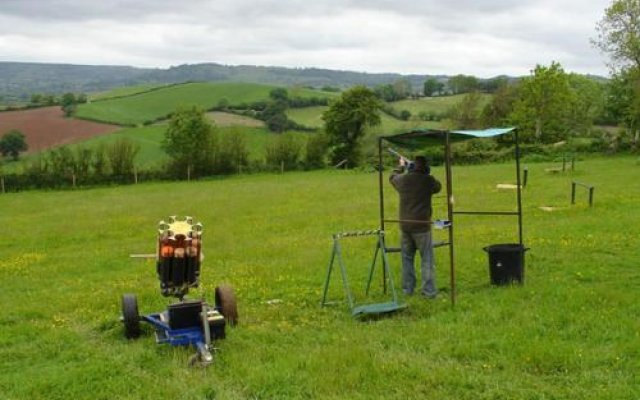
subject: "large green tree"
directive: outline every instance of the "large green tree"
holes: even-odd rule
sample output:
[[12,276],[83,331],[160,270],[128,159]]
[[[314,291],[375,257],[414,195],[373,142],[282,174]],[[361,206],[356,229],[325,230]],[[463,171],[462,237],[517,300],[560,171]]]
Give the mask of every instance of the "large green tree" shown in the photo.
[[331,104],[329,108],[322,116],[325,123],[325,130],[329,138],[332,147],[331,160],[335,165],[345,159],[350,167],[360,165],[360,142],[368,127],[379,125],[381,121],[380,117],[381,103],[373,91],[363,86],[356,86],[344,92],[340,98]]
[[595,120],[602,115],[604,111],[605,93],[603,84],[582,75],[572,73],[568,75],[570,88],[573,94],[569,117],[569,124],[574,133],[582,135],[588,134],[592,127]]
[[471,92],[479,89],[479,81],[476,77],[459,74],[449,78],[447,85],[450,91],[454,94],[458,94]]
[[514,105],[520,96],[520,84],[519,83],[507,84],[498,88],[483,109],[482,114],[482,125],[493,127],[508,126],[512,124],[510,117],[514,109]]
[[448,110],[448,114],[454,129],[475,129],[480,128],[481,118],[481,108],[482,98],[479,92],[475,91],[466,94],[462,99]]
[[6,157],[9,156],[14,160],[18,160],[20,153],[27,150],[28,146],[26,142],[24,134],[20,130],[13,129],[3,135],[0,139],[0,154]]
[[511,119],[521,130],[524,141],[549,143],[566,138],[570,131],[569,120],[573,100],[573,96],[569,82],[569,78],[559,63],[553,61],[550,66],[537,65],[530,76],[522,79],[520,89],[520,97],[514,105],[514,109],[511,115]]
[[173,167],[186,171],[188,167],[192,173],[200,173],[207,172],[211,169],[213,146],[214,141],[213,136],[214,128],[202,109],[194,106],[190,108],[182,108],[173,113],[166,131],[162,146],[165,151],[171,158],[173,162]]
[[444,84],[436,79],[437,78],[429,78],[424,82],[423,87],[423,92],[425,96],[430,97],[436,94],[440,94],[443,90],[444,88]]
[[608,115],[619,117],[618,121],[625,126],[632,139],[633,145],[637,148],[640,141],[640,131],[638,124],[640,117],[640,0],[614,0],[606,10],[603,17],[596,26],[598,37],[592,40],[593,44],[610,57],[609,65],[613,72],[613,78],[608,88],[610,93],[607,109]]
[[616,69],[631,66],[636,68],[640,68],[640,0],[616,0],[605,10],[605,14],[596,27],[598,38],[592,39],[592,43],[602,51],[610,56],[611,60],[610,66]]

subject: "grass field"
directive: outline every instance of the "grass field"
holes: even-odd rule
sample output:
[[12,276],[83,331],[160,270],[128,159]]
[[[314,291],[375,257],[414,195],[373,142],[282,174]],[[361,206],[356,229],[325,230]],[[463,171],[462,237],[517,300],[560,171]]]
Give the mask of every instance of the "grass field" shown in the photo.
[[[437,129],[442,127],[441,123],[437,121],[422,121],[413,119],[408,121],[404,121],[399,119],[394,118],[384,113],[381,113],[381,125],[370,129],[370,132],[376,135],[381,134],[387,134],[396,133],[403,130],[428,127]],[[329,107],[319,106],[313,107],[290,109],[287,112],[288,117],[294,121],[308,127],[316,128],[320,129],[324,127],[324,122],[322,119],[322,115]]]
[[[277,86],[257,84],[223,82],[219,83],[189,83],[172,86],[135,95],[97,102],[79,105],[76,113],[76,117],[105,122],[127,125],[141,124],[167,115],[181,106],[199,106],[206,109],[216,106],[224,98],[231,106],[243,103],[249,103],[269,99],[269,92]],[[291,88],[289,96],[312,97],[328,97],[337,95],[332,93],[302,88]]]
[[[359,322],[352,319],[344,303],[320,309],[319,305],[331,247],[331,233],[347,230],[377,228],[377,175],[344,171],[245,176],[189,183],[158,183],[74,191],[35,191],[0,195],[0,223],[10,229],[0,239],[0,279],[4,284],[0,296],[0,388],[5,399],[308,399],[432,398],[437,399],[636,399],[640,397],[640,307],[638,300],[640,254],[637,249],[640,232],[640,166],[635,157],[578,161],[575,172],[551,175],[544,173],[549,164],[529,164],[529,181],[523,195],[526,276],[524,286],[490,287],[484,245],[518,241],[514,218],[457,216],[455,226],[458,304],[452,309],[448,296],[448,263],[445,249],[436,249],[440,297],[431,301],[411,296],[408,310],[388,318]],[[156,221],[173,214],[194,216],[205,224],[203,291],[210,300],[215,285],[226,282],[236,287],[241,321],[220,344],[215,363],[206,370],[186,367],[192,350],[156,345],[151,333],[135,341],[124,340],[119,319],[121,293],[136,292],[142,313],[161,311],[168,301],[160,296],[153,261],[130,260],[128,254],[154,252]],[[515,192],[496,190],[497,183],[513,183],[513,164],[454,167],[455,201],[457,210],[514,210]],[[360,300],[374,245],[364,238],[343,242],[352,285]],[[569,206],[569,191],[572,178],[595,185],[595,207],[587,207],[585,192],[579,192],[577,205]],[[329,291],[332,301],[344,298],[337,273]],[[395,215],[398,202],[387,186],[387,214]],[[444,198],[435,199],[435,217],[444,217]],[[397,229],[388,229],[388,242],[398,242]],[[400,258],[389,256],[397,279]],[[434,168],[434,174],[442,180],[442,168]],[[540,206],[554,207],[554,211],[541,211]]]
[[[453,106],[458,103],[465,97],[464,93],[459,95],[432,97],[425,97],[415,100],[411,99],[398,101],[389,104],[398,110],[406,110],[410,111],[412,115],[417,115],[421,112],[428,112],[440,114],[444,114],[449,109]],[[490,94],[481,94],[483,105],[487,103],[492,97]]]
[[149,91],[158,89],[167,85],[159,84],[140,84],[142,85],[126,86],[118,87],[104,92],[94,93],[89,96],[89,100],[93,101],[97,101],[120,97],[130,96]]
[[[106,136],[98,137],[77,144],[77,146],[93,147],[101,143],[112,143],[121,138],[126,138],[136,143],[140,146],[140,151],[136,159],[136,164],[140,167],[154,167],[167,160],[167,156],[161,146],[166,130],[166,124],[153,125],[155,126],[132,128],[126,128],[114,134]],[[233,126],[222,126],[217,128],[217,132],[222,135],[230,133],[236,133],[244,136],[246,140],[246,145],[249,152],[249,158],[252,160],[260,160],[264,158],[266,145],[276,137],[264,128]]]

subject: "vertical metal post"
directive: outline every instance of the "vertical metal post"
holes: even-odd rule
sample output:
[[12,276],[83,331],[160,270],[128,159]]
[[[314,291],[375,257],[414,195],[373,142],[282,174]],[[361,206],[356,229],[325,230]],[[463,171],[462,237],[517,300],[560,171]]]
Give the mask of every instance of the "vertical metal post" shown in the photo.
[[[376,248],[371,266],[368,280],[366,288],[365,293],[367,296],[369,294],[370,288],[374,273],[377,260],[378,254],[381,249],[381,246],[383,246],[383,242],[379,239],[376,244]],[[384,251],[384,248],[382,247],[382,251]],[[383,264],[383,269],[385,268]]]
[[520,153],[519,142],[518,129],[514,129],[515,148],[516,168],[517,190],[517,203],[518,221],[518,225],[519,243],[522,248],[523,245],[523,240],[522,217],[522,200],[521,191],[522,189],[520,179]]
[[575,204],[575,200],[576,184],[575,182],[572,182],[571,191],[571,203],[572,205]]
[[378,149],[379,153],[378,158],[379,197],[379,202],[380,224],[380,230],[385,231],[384,214],[384,210],[383,177],[383,163],[382,146],[382,142],[383,138],[379,136],[378,141]]
[[[521,258],[520,262],[523,267],[522,270],[522,276],[521,278],[524,282],[525,272],[524,264],[525,258],[525,254],[523,242],[522,210],[522,197],[521,193],[522,189],[520,179],[520,153],[519,142],[518,129],[514,129],[515,149],[516,168],[517,186],[517,199],[518,221],[518,227],[519,243],[521,251]],[[564,160],[563,162],[563,171],[564,169]]]
[[590,188],[589,186],[589,206],[591,207],[593,206],[593,202],[594,188],[592,185]]
[[[378,152],[379,150],[378,161],[379,165],[378,166],[379,200],[380,224],[380,229],[383,233],[385,231],[384,212],[384,196],[383,173],[383,163],[382,142],[383,138],[379,136],[378,141]],[[386,293],[387,272],[385,268],[383,268],[383,293],[387,294]],[[387,249],[382,249],[384,255],[386,250]]]
[[447,210],[448,220],[450,221],[449,232],[449,247],[450,269],[450,279],[451,301],[452,306],[455,306],[456,299],[455,282],[455,272],[454,249],[454,242],[453,229],[454,225],[453,216],[453,205],[454,201],[453,196],[451,166],[452,162],[451,153],[450,132],[446,130],[445,137],[445,169],[446,179],[447,201]]
[[527,167],[526,166],[523,170],[523,179],[522,186],[525,187],[526,187],[528,180],[528,172],[529,172]]
[[338,243],[337,245],[337,240],[334,236],[334,241],[330,260],[325,281],[322,300],[321,302],[321,306],[324,306],[326,303],[327,294],[334,262],[336,254]]

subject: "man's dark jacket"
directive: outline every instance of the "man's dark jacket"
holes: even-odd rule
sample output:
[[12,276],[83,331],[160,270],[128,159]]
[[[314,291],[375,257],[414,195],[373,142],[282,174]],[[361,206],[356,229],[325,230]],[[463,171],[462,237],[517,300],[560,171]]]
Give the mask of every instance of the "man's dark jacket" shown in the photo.
[[[432,195],[437,193],[441,190],[441,186],[440,182],[430,175],[420,170],[413,170],[403,175],[402,170],[395,170],[390,177],[390,182],[398,192],[400,197],[399,220],[427,221],[431,221],[432,211],[431,199]],[[406,232],[424,232],[430,230],[430,224],[422,223],[400,222],[401,229]]]

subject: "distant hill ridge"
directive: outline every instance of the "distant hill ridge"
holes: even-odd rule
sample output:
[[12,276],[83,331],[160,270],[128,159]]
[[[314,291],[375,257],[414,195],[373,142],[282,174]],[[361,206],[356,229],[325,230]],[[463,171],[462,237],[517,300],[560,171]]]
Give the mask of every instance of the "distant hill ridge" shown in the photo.
[[153,83],[166,84],[194,81],[227,81],[259,83],[281,85],[300,85],[318,87],[326,86],[347,87],[358,84],[369,86],[391,83],[400,78],[405,78],[410,81],[415,90],[420,90],[425,80],[432,77],[446,81],[447,75],[404,75],[393,73],[370,73],[311,68],[293,68],[266,66],[232,66],[213,63],[187,64],[164,69],[156,68],[141,68],[125,66],[105,66],[10,62],[0,62],[0,103],[27,102],[32,94],[38,93],[59,95],[66,92],[85,93],[104,91],[118,87]]

